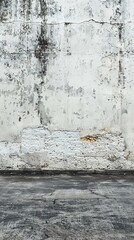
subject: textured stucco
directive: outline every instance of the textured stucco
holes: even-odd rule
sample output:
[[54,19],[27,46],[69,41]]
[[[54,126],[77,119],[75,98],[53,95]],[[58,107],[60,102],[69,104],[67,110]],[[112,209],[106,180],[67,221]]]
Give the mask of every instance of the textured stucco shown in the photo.
[[134,152],[133,148],[134,140],[133,131],[134,127],[133,118],[134,113],[133,86],[134,45],[133,41],[134,17],[134,2],[129,0],[116,0],[112,1],[98,0],[69,0],[65,1],[61,0],[0,0],[0,115],[0,169],[19,169],[32,168],[55,169],[126,169],[134,168]]

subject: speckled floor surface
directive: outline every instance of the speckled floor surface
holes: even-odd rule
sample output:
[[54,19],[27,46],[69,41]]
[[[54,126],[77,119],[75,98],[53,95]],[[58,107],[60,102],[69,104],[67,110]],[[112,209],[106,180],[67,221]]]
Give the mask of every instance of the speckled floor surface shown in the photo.
[[95,240],[134,240],[134,176],[110,176],[106,175],[78,176],[70,177],[72,176],[61,176],[32,177],[14,176],[8,177],[0,176],[0,240],[43,240],[47,239],[76,240],[80,239]]

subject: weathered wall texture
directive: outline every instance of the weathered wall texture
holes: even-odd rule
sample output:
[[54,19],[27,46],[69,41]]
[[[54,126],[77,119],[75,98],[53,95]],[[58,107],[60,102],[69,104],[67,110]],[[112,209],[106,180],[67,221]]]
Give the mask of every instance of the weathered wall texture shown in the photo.
[[134,0],[31,0],[0,0],[0,169],[23,169],[27,168],[58,169],[134,169],[134,123],[133,119],[134,113],[134,33]]

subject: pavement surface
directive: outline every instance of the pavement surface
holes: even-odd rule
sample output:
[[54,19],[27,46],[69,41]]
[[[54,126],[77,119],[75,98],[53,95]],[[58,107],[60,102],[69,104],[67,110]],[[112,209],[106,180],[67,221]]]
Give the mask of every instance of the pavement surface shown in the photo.
[[68,176],[64,175],[54,176],[37,176],[33,177],[27,176],[0,176],[0,240],[43,240],[47,239],[72,240],[78,240],[82,239],[93,240],[134,240],[134,176],[130,175],[122,176],[93,174],[89,176]]

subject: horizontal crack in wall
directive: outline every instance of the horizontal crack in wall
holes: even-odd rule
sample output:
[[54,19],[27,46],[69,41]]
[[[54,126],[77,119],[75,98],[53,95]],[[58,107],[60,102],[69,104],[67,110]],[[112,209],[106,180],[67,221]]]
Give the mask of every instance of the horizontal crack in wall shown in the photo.
[[[101,21],[93,19],[88,19],[90,20],[86,20],[78,22],[67,21],[59,22],[48,22],[46,21],[45,25],[53,25],[51,26],[63,24],[67,25],[71,24],[69,25],[73,24],[71,25],[75,24],[74,25],[93,22],[99,24],[103,25],[106,24],[112,25],[115,26],[119,26],[120,24],[124,25],[134,23],[134,21],[122,22],[113,22]],[[10,24],[15,23],[22,23],[29,24],[27,23],[37,24],[41,24],[41,21],[31,21],[33,22],[29,21],[14,20],[12,21],[0,21],[5,24],[12,23]]]

